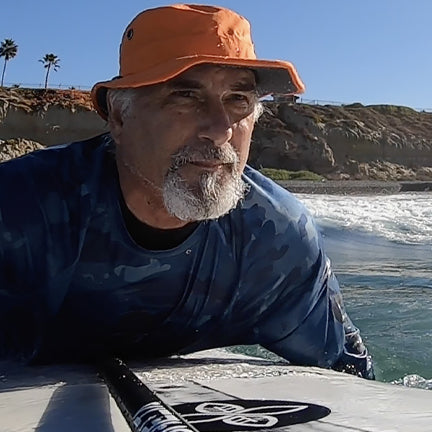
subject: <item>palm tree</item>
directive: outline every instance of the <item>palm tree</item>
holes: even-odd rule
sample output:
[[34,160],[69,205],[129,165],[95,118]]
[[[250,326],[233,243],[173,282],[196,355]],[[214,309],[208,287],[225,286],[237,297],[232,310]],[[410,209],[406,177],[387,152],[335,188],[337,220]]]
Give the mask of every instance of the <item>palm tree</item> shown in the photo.
[[17,53],[18,47],[14,41],[15,40],[9,39],[5,39],[2,43],[1,41],[0,50],[0,57],[4,57],[4,64],[1,79],[1,87],[3,87],[4,78],[6,67],[7,61],[15,57]]
[[44,68],[48,69],[47,70],[45,80],[45,89],[47,89],[49,72],[52,67],[54,71],[57,71],[60,66],[58,63],[60,60],[57,56],[51,53],[47,54],[41,59],[38,61],[44,63]]

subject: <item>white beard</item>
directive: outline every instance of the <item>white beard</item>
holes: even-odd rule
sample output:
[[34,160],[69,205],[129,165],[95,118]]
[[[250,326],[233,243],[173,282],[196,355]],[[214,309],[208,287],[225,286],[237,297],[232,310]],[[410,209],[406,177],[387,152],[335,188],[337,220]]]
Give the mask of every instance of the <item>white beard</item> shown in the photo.
[[178,168],[186,164],[191,159],[187,154],[191,151],[187,148],[182,150],[179,154],[173,156],[174,163],[172,168],[166,175],[162,190],[164,204],[168,212],[179,219],[185,221],[195,221],[211,219],[216,219],[226,214],[237,206],[238,202],[243,199],[248,188],[246,184],[241,177],[241,173],[238,168],[238,156],[232,148],[224,152],[218,151],[218,159],[226,161],[230,161],[232,168],[231,173],[224,170],[222,174],[218,172],[209,172],[201,174],[197,184],[191,187],[182,177]]

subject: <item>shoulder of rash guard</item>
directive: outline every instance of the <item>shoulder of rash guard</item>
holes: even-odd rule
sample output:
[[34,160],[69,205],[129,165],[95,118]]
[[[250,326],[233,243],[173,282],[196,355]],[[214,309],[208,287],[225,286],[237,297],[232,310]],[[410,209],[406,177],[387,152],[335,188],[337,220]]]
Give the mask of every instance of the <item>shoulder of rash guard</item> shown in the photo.
[[305,205],[290,192],[252,168],[246,165],[243,176],[243,180],[249,185],[250,189],[241,207],[245,212],[260,218],[262,225],[269,223],[273,223],[277,232],[285,231],[289,228],[297,232],[301,238],[306,237],[310,239],[317,240],[317,229],[313,219]]
[[66,162],[72,164],[75,162],[80,162],[80,165],[85,165],[86,162],[91,163],[97,149],[103,146],[108,146],[110,143],[110,138],[108,134],[105,134],[93,137],[86,140],[68,143],[47,147],[43,149],[37,150],[17,158],[11,159],[0,164],[0,169],[5,172],[12,174],[13,172],[18,171],[22,168],[43,169],[51,166],[58,167],[58,163]]

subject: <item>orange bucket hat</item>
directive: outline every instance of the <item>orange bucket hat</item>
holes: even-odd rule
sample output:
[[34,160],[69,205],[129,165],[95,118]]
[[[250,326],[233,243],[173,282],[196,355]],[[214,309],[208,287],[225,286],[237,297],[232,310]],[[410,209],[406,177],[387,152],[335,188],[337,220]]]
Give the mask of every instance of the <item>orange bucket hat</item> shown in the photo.
[[164,82],[180,74],[193,66],[205,63],[246,67],[255,71],[259,96],[274,94],[295,94],[304,92],[304,86],[293,65],[289,62],[277,60],[260,60],[256,58],[250,32],[250,24],[245,18],[226,8],[201,5],[178,4],[146,10],[135,17],[124,32],[120,48],[120,76],[113,79],[95,84],[91,93],[93,103],[98,113],[106,120],[108,113],[106,99],[107,90],[111,88],[134,88]]

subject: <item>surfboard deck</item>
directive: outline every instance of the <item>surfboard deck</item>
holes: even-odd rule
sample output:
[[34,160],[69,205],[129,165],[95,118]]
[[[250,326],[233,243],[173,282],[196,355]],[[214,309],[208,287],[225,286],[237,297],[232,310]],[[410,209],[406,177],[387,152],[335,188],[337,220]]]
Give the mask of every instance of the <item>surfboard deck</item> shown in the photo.
[[[275,362],[229,353],[224,350],[211,350],[185,356],[169,358],[143,366],[135,363],[129,364],[135,373],[166,402],[182,413],[198,428],[205,431],[227,430],[232,431],[250,430],[261,431],[383,432],[390,431],[430,432],[432,420],[432,392],[370,381],[337,372],[316,368],[292,366],[282,362]],[[0,432],[54,431],[111,432],[130,432],[130,429],[104,383],[98,377],[92,367],[79,365],[24,367],[2,363],[0,371]]]

